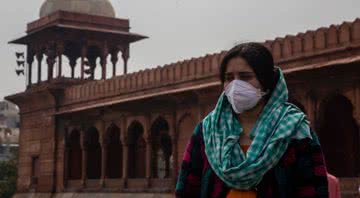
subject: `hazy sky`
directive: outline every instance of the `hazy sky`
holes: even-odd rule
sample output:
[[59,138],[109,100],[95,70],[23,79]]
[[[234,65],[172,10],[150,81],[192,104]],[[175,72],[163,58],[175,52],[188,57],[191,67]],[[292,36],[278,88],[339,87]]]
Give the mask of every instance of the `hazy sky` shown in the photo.
[[[338,24],[344,21],[353,21],[356,17],[360,17],[360,0],[271,0],[156,0],[111,0],[118,18],[130,18],[131,31],[149,36],[150,38],[139,42],[132,45],[129,63],[129,72],[174,62],[192,57],[196,57],[230,48],[236,43],[244,41],[262,41],[291,34],[334,24]],[[6,44],[11,40],[24,35],[26,24],[38,18],[39,9],[44,0],[13,0],[4,2],[0,8],[1,15],[0,20],[0,52],[1,56],[0,77],[0,101],[4,96],[25,91],[25,76],[17,77],[15,73],[16,62],[15,51],[25,51],[22,47]],[[43,76],[47,76],[44,71]]]

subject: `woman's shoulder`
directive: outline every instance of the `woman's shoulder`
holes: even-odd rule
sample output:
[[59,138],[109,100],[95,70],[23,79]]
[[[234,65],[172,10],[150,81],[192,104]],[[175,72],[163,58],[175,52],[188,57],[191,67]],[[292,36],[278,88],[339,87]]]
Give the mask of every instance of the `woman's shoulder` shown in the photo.
[[292,162],[298,161],[307,160],[314,161],[314,160],[320,163],[323,159],[323,156],[318,138],[315,132],[311,131],[312,138],[306,138],[298,140],[299,139],[295,139],[290,142],[288,147],[285,153],[282,158],[282,164],[283,162],[285,166],[286,165],[292,164]]
[[316,133],[313,129],[310,128],[310,132],[311,138],[306,137],[308,138],[298,139],[294,139],[290,141],[290,145],[288,146],[310,146],[308,147],[320,146],[320,142],[318,137]]

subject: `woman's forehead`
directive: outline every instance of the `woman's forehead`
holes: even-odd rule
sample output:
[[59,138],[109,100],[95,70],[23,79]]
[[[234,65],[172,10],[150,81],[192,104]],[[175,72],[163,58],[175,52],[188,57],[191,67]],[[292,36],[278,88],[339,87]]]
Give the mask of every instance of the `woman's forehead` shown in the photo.
[[251,67],[246,63],[241,63],[237,64],[233,63],[234,64],[229,64],[227,65],[225,73],[235,73],[233,72],[240,73],[254,73]]
[[246,61],[246,60],[240,57],[236,57],[229,60],[229,61],[226,68],[226,73],[235,72],[240,72],[253,73],[253,71],[249,64]]

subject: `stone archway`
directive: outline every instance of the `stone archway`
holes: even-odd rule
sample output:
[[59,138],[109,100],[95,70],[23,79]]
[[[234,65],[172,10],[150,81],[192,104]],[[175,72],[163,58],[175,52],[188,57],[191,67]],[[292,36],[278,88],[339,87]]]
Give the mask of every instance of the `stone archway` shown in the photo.
[[108,128],[106,132],[105,142],[107,149],[107,156],[106,161],[107,159],[106,168],[106,177],[109,178],[121,178],[122,174],[122,145],[120,139],[120,129],[115,124],[111,124]]
[[[177,167],[178,169],[181,168],[181,165],[186,147],[193,133],[196,124],[195,120],[191,114],[187,113],[180,119],[180,120],[178,124],[178,141],[177,146],[178,156],[176,160],[177,160]],[[175,172],[178,173],[178,171]]]
[[85,143],[85,146],[87,150],[87,162],[86,160],[87,168],[86,172],[88,180],[89,179],[100,179],[101,175],[101,163],[102,159],[101,152],[101,148],[99,140],[99,134],[98,130],[94,127],[90,127],[89,129],[85,131],[85,135],[84,139]]
[[68,179],[73,180],[81,179],[82,167],[82,152],[80,142],[80,131],[76,129],[75,129],[71,131],[69,137],[68,135],[67,148],[68,150],[67,155],[68,153],[67,159],[68,157],[67,166],[68,170],[67,171],[68,175],[67,176]]
[[163,118],[159,116],[154,122],[151,127],[151,135],[152,151],[151,170],[152,174],[151,174],[153,178],[169,178],[170,176],[171,171],[170,164],[170,158],[172,154],[172,145],[171,138],[169,134],[169,125],[167,121]]
[[350,100],[344,96],[339,94],[335,94],[323,100],[320,106],[319,128],[318,130],[320,139],[325,156],[325,160],[327,164],[328,171],[333,174],[339,177],[356,177],[359,172],[359,166],[360,168],[359,159],[360,154],[359,147],[359,128],[353,116],[353,106]]
[[128,129],[128,150],[129,148],[128,155],[128,177],[131,178],[145,178],[146,174],[146,166],[144,162],[145,162],[146,158],[146,143],[143,136],[144,133],[144,129],[140,122],[137,121],[133,121],[130,125]]

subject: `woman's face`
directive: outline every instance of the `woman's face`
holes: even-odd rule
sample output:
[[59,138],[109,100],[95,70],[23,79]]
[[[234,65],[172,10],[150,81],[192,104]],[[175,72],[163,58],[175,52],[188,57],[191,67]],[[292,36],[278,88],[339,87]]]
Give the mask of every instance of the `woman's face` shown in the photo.
[[255,87],[260,89],[263,90],[261,85],[256,76],[256,75],[246,60],[240,57],[235,57],[231,59],[230,59],[227,65],[225,73],[224,88],[233,80],[235,79],[245,81],[249,83]]

